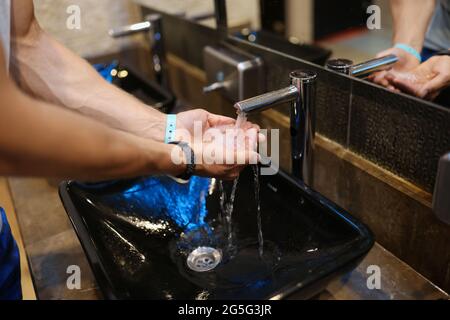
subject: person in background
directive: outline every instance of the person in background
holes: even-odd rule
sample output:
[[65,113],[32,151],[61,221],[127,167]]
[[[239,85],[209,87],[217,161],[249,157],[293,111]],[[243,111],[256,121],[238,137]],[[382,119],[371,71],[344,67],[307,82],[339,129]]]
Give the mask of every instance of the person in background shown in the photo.
[[394,47],[379,53],[377,57],[394,54],[400,59],[390,71],[380,72],[371,77],[371,80],[393,91],[403,91],[425,99],[434,100],[441,91],[450,85],[450,0],[390,0],[393,19],[393,37]]
[[[214,128],[222,129],[234,126],[236,120],[209,113],[203,110],[193,110],[169,117],[148,106],[107,82],[85,61],[71,52],[42,30],[34,16],[33,0],[0,0],[0,7],[0,154],[0,175],[14,175],[52,177],[86,180],[104,180],[154,174],[167,174],[175,176],[198,175],[229,179],[235,179],[244,166],[240,164],[228,164],[224,161],[206,162],[195,164],[188,160],[193,151],[198,156],[207,157],[193,145],[167,143],[166,125],[173,125],[172,140],[184,139],[180,132],[194,133],[194,122],[200,122],[205,133]],[[0,208],[0,299],[21,299],[19,255],[4,212]],[[248,123],[243,127],[248,149],[239,150],[226,144],[220,147],[236,156],[243,151],[246,162],[255,154],[254,147],[258,138],[258,126]],[[182,161],[178,163],[172,162],[172,154],[178,154]],[[213,143],[205,140],[204,144]]]

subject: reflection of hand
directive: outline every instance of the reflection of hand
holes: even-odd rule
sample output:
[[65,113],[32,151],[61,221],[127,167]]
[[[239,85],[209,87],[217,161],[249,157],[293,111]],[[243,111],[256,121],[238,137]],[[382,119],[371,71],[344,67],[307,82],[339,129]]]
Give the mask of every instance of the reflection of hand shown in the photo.
[[[399,72],[406,72],[412,70],[420,65],[420,61],[413,55],[401,49],[397,48],[391,48],[380,53],[375,57],[379,58],[388,55],[393,54],[397,56],[399,60],[395,65],[394,63],[392,70]],[[388,71],[383,71],[375,73],[368,79],[391,90],[396,90],[386,78]]]
[[437,56],[431,58],[414,69],[409,72],[389,72],[386,77],[391,86],[404,92],[412,94],[418,97],[430,100],[434,99],[439,95],[440,91],[450,86],[450,56]]

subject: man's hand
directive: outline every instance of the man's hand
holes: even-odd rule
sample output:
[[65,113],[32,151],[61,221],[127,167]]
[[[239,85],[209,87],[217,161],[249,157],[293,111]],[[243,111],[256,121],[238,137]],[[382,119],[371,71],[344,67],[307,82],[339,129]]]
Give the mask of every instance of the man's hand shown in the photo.
[[249,164],[257,164],[259,157],[256,150],[259,141],[263,141],[265,137],[259,134],[260,129],[259,126],[248,121],[241,124],[240,128],[236,128],[236,120],[228,117],[213,114],[201,109],[196,109],[177,114],[177,128],[176,139],[188,142],[193,148],[196,154],[196,159],[200,160],[196,167],[196,174],[202,176],[209,176],[227,180],[231,180],[237,178],[240,172]]
[[[184,112],[178,113],[176,127],[175,140],[189,142],[195,134],[203,134],[208,130],[212,128],[227,128],[236,124],[236,120],[228,117],[212,114],[202,109],[195,109]],[[142,117],[134,117],[132,121],[129,122],[129,130],[123,130],[128,131],[140,137],[150,139],[161,142],[164,142],[166,126],[166,115],[158,112],[159,117],[155,117],[154,114],[142,114]],[[248,122],[243,125],[242,129],[246,130],[253,128],[260,130],[259,126]],[[150,107],[146,106],[145,108],[149,110],[154,110]],[[260,137],[260,139],[264,139],[264,137]]]
[[[420,61],[413,55],[401,49],[397,48],[391,48],[380,53],[375,57],[379,58],[388,55],[393,54],[397,56],[399,60],[393,67],[392,70],[396,72],[407,72],[412,70],[416,68],[420,65]],[[382,71],[375,73],[368,79],[374,82],[395,92],[395,88],[386,77],[390,71]]]
[[[201,127],[201,132],[204,136],[210,129],[216,129],[221,130],[223,134],[228,129],[236,127],[236,120],[231,118],[210,113],[202,109],[195,109],[177,114],[177,131],[176,135],[178,140],[188,141],[194,137],[194,134],[198,134]],[[259,134],[260,127],[253,123],[247,121],[242,123],[240,129],[247,131],[254,128]],[[264,141],[265,137],[258,134],[259,141]]]
[[[217,115],[210,113],[205,110],[201,109],[196,109],[188,111],[179,113],[177,116],[177,128],[182,128],[188,130],[192,134],[194,134],[194,128],[196,123],[202,125],[203,133],[212,128],[217,128],[234,126],[236,124],[236,120],[228,117]],[[242,129],[247,130],[253,128],[259,130],[259,126],[258,126],[247,121]]]
[[391,86],[397,89],[424,99],[433,100],[438,96],[441,91],[450,85],[450,56],[437,56],[431,58],[414,69],[409,72],[391,72],[387,74],[386,78],[389,82]]
[[[195,175],[213,177],[226,180],[232,180],[238,177],[240,172],[249,164],[256,164],[260,161],[257,152],[258,129],[252,128],[246,130],[238,129],[232,125],[227,127],[213,128],[208,129],[203,135],[201,141],[194,140],[188,141],[195,153],[196,166]],[[179,152],[173,155],[172,162],[177,163],[181,162],[185,163],[184,155]]]
[[[221,137],[216,135],[214,139],[203,144],[202,149],[203,162],[197,166],[196,174],[204,176],[210,176],[225,180],[233,180],[237,178],[242,170],[249,164],[257,164],[259,161],[259,156],[256,151],[257,147],[256,139],[258,134],[256,129],[251,129],[246,131],[240,130],[234,130],[234,132],[225,134]],[[231,142],[229,137],[234,137]],[[240,140],[242,142],[236,142]]]

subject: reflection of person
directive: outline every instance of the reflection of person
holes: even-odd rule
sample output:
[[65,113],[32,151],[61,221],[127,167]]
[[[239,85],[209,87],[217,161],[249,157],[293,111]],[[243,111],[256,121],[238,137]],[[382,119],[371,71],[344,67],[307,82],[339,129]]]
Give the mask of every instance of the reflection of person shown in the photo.
[[[153,174],[169,174],[174,176],[193,174],[229,179],[235,178],[244,166],[235,164],[221,164],[217,161],[194,165],[187,160],[194,151],[184,144],[173,145],[164,143],[169,117],[176,128],[175,132],[187,131],[192,133],[195,122],[200,122],[204,129],[228,126],[234,126],[235,120],[198,110],[181,113],[176,118],[167,116],[146,105],[103,80],[86,62],[72,53],[40,29],[34,17],[33,0],[14,1],[0,0],[0,39],[4,50],[0,49],[0,175],[26,175],[84,179],[108,179]],[[4,212],[0,209],[0,299],[21,297],[17,249],[11,236]],[[249,142],[246,146],[255,146],[258,127],[247,123],[244,132]],[[181,155],[183,162],[176,165],[172,160],[172,151]],[[249,157],[253,149],[248,148],[244,153]],[[14,80],[8,76],[8,68]],[[236,156],[234,147],[231,151]],[[233,148],[227,145],[222,148]]]
[[[391,0],[394,33],[393,38],[395,46],[378,54],[378,57],[393,53],[398,56],[399,62],[395,64],[392,70],[378,73],[372,77],[373,81],[392,90],[402,90],[416,95],[420,97],[431,99],[436,97],[441,90],[448,86],[448,65],[449,56],[443,55],[437,56],[437,54],[450,48],[450,0]],[[422,61],[426,62],[421,65]]]
[[398,90],[411,94],[424,99],[433,100],[439,95],[442,90],[450,86],[450,56],[444,56],[435,56],[408,72],[398,72],[392,71],[387,73],[386,78],[389,83]]

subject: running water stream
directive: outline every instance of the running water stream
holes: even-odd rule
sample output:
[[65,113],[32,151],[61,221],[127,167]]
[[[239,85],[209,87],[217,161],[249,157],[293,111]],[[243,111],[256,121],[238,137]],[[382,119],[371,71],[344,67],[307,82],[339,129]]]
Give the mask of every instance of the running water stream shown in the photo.
[[255,193],[255,198],[257,209],[257,219],[258,237],[258,241],[259,249],[258,247],[259,255],[262,258],[264,254],[264,241],[262,229],[261,209],[260,206],[260,193],[259,174],[260,174],[258,165],[254,165],[253,168],[254,175]]
[[238,182],[238,178],[233,181],[231,193],[229,198],[227,198],[227,194],[222,181],[219,182],[219,189],[221,193],[220,200],[220,204],[222,215],[222,220],[225,227],[225,231],[227,235],[227,249],[231,257],[235,254],[233,254],[235,248],[233,236],[232,221],[232,217],[234,206],[234,201]]
[[[227,199],[226,191],[222,181],[219,182],[219,188],[221,193],[220,200],[220,204],[221,210],[223,214],[225,227],[227,233],[228,241],[227,245],[230,252],[232,252],[235,247],[233,241],[232,219],[232,215],[234,207],[234,201],[236,193],[236,190],[239,178],[238,178],[233,181],[233,185],[231,191],[230,197]],[[255,197],[257,212],[258,243],[259,248],[258,249],[259,255],[262,259],[264,252],[264,244],[262,228],[260,204],[260,199],[259,192],[260,194],[259,175],[259,169],[258,165],[253,165],[254,178],[255,192]],[[236,122],[236,129],[241,129],[247,121],[247,117],[245,113],[239,113]]]

